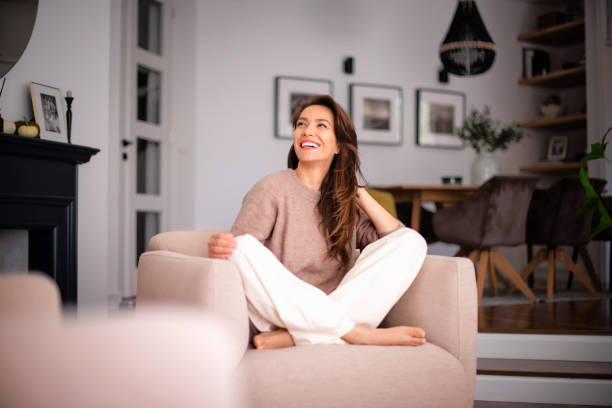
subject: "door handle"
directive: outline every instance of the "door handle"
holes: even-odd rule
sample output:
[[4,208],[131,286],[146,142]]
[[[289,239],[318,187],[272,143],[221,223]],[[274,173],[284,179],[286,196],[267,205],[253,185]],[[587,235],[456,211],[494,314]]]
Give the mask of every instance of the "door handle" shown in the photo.
[[122,146],[125,147],[129,146],[129,145],[133,144],[133,142],[129,140],[125,139],[122,139]]

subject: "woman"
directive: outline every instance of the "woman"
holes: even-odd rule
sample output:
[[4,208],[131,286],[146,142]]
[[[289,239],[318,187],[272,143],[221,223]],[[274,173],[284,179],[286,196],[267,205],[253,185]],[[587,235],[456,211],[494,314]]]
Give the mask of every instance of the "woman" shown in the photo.
[[416,277],[426,254],[426,242],[417,232],[406,228],[374,200],[358,183],[357,174],[361,175],[354,126],[346,113],[331,97],[322,95],[311,99],[296,109],[292,119],[294,128],[293,143],[289,153],[287,170],[271,174],[258,182],[247,194],[231,232],[212,235],[208,244],[210,257],[228,260],[236,265],[241,273],[252,323],[261,333],[253,338],[256,348],[275,348],[318,343],[340,343],[390,345],[419,345],[425,343],[425,332],[422,328],[405,326],[377,329],[378,325]]

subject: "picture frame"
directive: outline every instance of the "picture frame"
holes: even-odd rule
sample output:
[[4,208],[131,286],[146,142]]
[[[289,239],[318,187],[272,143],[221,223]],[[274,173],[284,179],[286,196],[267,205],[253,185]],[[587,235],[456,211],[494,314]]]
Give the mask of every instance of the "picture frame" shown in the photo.
[[455,91],[423,88],[416,89],[416,142],[417,146],[452,149],[464,149],[465,143],[455,134],[455,130],[462,125],[466,115],[466,98],[464,93]]
[[64,99],[59,88],[57,88],[34,82],[30,82],[30,90],[35,120],[39,126],[40,130],[40,138],[43,139],[67,143],[67,132]]
[[403,92],[401,87],[388,85],[356,83],[350,83],[349,88],[349,110],[355,129],[359,143],[369,144],[400,145],[403,139]]
[[551,136],[549,139],[547,154],[547,161],[562,161],[567,158],[568,144],[568,136]]
[[315,95],[328,95],[333,96],[333,84],[331,80],[288,76],[287,76],[277,76],[275,79],[275,116],[274,120],[275,126],[275,136],[278,138],[289,139],[293,139],[293,125],[291,121],[292,113],[299,105]]

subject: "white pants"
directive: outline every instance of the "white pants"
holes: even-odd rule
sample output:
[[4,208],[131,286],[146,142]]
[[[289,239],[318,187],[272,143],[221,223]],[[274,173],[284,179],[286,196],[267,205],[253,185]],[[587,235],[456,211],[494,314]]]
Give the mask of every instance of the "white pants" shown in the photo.
[[378,326],[391,308],[399,299],[414,280],[423,263],[426,253],[426,242],[416,231],[406,228],[402,228],[368,245],[362,252],[355,264],[347,273],[337,288],[329,295],[295,276],[263,245],[249,234],[237,237],[237,247],[229,259],[240,271],[248,304],[249,316],[257,329],[263,332],[278,328],[286,328],[292,336],[296,345],[327,343],[344,343],[341,337],[358,324],[374,328]]

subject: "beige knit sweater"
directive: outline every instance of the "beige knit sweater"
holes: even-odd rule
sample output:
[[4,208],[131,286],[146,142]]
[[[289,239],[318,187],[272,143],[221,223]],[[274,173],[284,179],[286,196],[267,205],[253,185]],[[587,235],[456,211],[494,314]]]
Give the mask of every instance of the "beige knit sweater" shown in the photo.
[[231,231],[234,235],[251,234],[273,252],[283,265],[301,279],[328,293],[336,288],[347,271],[353,265],[363,248],[380,237],[372,223],[364,212],[360,210],[360,216],[350,244],[352,254],[348,269],[344,268],[338,259],[328,259],[327,254],[327,246],[321,225],[321,219],[317,206],[321,193],[305,186],[299,179],[293,170],[288,169],[268,175],[258,182],[245,196],[242,207]]

